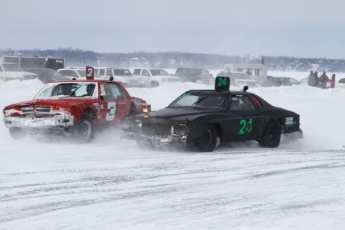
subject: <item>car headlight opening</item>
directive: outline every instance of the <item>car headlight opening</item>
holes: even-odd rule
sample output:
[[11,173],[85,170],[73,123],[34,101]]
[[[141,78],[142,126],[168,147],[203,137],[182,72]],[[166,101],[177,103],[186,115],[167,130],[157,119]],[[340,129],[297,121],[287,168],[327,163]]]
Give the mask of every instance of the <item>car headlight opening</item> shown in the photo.
[[172,125],[171,128],[171,134],[178,135],[187,135],[188,131],[188,129],[186,125],[182,124],[174,124],[176,125]]

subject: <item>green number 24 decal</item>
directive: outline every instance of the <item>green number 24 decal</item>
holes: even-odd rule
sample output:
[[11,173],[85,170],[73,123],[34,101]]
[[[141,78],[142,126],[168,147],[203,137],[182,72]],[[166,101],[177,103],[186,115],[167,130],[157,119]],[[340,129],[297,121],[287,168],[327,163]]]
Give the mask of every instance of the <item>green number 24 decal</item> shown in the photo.
[[242,119],[241,118],[240,123],[241,128],[238,133],[239,135],[243,135],[247,133],[248,134],[252,132],[252,119],[250,119],[247,121],[244,119]]
[[219,87],[224,86],[228,85],[227,84],[227,78],[223,77],[225,78],[218,78],[218,85]]

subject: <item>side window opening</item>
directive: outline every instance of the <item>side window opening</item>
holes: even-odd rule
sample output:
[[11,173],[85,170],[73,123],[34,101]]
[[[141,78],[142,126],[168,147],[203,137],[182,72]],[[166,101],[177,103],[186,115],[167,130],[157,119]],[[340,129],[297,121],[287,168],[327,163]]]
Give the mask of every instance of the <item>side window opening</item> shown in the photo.
[[108,77],[113,76],[112,71],[112,69],[107,69],[106,74],[106,76],[110,76]]
[[142,76],[150,76],[150,72],[149,74],[148,70],[144,69],[142,72]]
[[140,69],[135,69],[133,73],[133,75],[140,75]]
[[112,92],[116,97],[120,99],[124,99],[126,98],[125,95],[121,89],[115,84],[110,84],[110,89],[111,87]]
[[245,95],[235,95],[231,97],[231,101],[230,110],[255,110],[255,106],[249,97]]
[[109,84],[104,84],[106,83],[100,85],[101,94],[100,94],[103,98],[104,100],[108,102],[109,101],[115,100],[115,99],[109,88],[111,88],[107,85]]

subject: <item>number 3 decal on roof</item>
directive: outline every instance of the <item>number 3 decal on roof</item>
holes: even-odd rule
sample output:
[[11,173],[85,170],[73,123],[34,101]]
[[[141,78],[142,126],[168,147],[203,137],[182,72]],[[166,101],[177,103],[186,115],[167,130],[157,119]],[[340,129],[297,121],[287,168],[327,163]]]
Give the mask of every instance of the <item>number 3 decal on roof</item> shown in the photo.
[[107,111],[108,111],[106,115],[106,121],[113,121],[115,117],[116,107],[116,102],[108,102],[107,105]]

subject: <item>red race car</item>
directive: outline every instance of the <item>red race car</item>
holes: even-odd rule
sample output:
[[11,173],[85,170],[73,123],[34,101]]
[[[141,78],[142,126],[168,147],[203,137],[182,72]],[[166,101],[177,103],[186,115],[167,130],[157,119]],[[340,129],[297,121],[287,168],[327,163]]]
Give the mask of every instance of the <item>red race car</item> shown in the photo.
[[18,103],[6,106],[3,110],[5,127],[9,128],[10,135],[14,139],[18,139],[24,136],[26,132],[43,133],[64,133],[77,138],[81,142],[87,143],[93,140],[96,128],[107,127],[118,124],[125,116],[135,114],[149,112],[152,108],[145,100],[135,97],[131,97],[125,88],[121,83],[110,80],[70,80],[66,81],[56,82],[46,84],[37,94],[32,100]]

